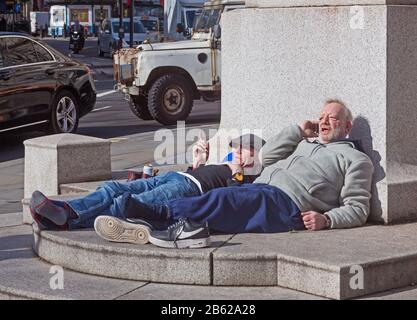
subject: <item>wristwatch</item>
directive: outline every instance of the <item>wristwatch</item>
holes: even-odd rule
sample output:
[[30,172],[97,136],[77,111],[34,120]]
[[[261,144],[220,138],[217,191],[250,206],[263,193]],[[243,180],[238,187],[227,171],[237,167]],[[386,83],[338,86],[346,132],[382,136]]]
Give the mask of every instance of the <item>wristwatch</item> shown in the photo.
[[324,214],[324,216],[326,219],[326,229],[329,229],[331,226],[331,220],[327,214]]
[[240,183],[243,183],[244,178],[242,173],[238,172],[237,172],[232,175],[233,179],[234,180]]

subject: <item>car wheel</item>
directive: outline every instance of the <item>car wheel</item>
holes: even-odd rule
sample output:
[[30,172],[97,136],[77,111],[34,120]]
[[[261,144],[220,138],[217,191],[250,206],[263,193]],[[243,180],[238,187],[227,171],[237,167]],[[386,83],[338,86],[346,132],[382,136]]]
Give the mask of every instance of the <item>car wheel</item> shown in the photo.
[[159,122],[166,125],[174,124],[178,121],[186,119],[191,111],[193,106],[193,96],[190,81],[185,78],[184,76],[175,74],[166,74],[157,79],[152,85],[149,91],[148,98],[148,108],[151,115]]
[[153,118],[150,113],[148,107],[148,101],[147,96],[143,95],[138,95],[140,96],[131,96],[131,100],[129,101],[129,105],[132,112],[139,118],[143,120],[153,120]]
[[98,48],[97,50],[98,52],[98,54],[101,58],[104,54],[104,53],[101,49],[99,41],[97,47]]
[[79,120],[79,108],[77,100],[71,92],[66,90],[61,90],[55,97],[52,103],[51,114],[50,126],[48,131],[51,133],[72,133],[76,132],[78,126]]

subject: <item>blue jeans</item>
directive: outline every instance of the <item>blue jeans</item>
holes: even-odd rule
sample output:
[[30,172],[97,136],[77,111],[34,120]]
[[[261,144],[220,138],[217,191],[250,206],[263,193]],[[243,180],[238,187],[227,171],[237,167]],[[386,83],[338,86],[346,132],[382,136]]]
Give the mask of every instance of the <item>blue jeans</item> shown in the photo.
[[82,198],[67,201],[67,203],[78,215],[78,219],[71,219],[68,221],[69,229],[84,228],[88,228],[93,227],[95,218],[101,215],[108,215],[124,219],[125,217],[124,212],[129,196],[154,212],[159,212],[162,206],[170,200],[200,195],[200,191],[196,184],[186,177],[176,172],[167,172],[169,173],[146,179],[140,179],[125,183],[121,183],[114,181],[110,181],[105,183],[94,192]]
[[169,202],[163,206],[165,210],[169,212],[170,219],[169,224],[182,217],[187,217],[199,222],[207,221],[211,230],[227,233],[246,233],[250,232],[261,233],[287,232],[291,230],[304,230],[304,225],[300,211],[297,206],[288,196],[288,195],[277,187],[265,184],[253,183],[255,184],[244,184],[241,186],[213,189],[200,196],[184,199],[174,200]]

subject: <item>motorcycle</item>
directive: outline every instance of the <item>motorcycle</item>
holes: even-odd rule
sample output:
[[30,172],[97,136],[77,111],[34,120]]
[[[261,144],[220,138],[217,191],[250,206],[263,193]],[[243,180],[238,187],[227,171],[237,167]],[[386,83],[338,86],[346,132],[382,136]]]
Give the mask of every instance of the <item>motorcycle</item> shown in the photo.
[[84,45],[84,36],[82,32],[74,31],[73,30],[70,34],[70,36],[69,49],[73,51],[74,54],[76,54],[83,49]]

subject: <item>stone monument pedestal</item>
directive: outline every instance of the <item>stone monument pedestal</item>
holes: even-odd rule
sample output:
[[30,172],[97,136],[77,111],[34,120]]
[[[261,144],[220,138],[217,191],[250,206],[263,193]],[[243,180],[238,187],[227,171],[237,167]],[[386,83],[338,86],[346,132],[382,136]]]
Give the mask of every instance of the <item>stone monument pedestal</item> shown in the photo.
[[222,111],[220,128],[261,129],[266,140],[289,124],[298,123],[305,119],[317,118],[325,100],[329,98],[338,98],[344,101],[351,110],[355,118],[351,138],[360,139],[375,167],[370,221],[392,223],[417,219],[417,0],[246,0],[246,8],[226,12],[222,18]]

